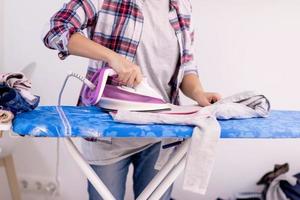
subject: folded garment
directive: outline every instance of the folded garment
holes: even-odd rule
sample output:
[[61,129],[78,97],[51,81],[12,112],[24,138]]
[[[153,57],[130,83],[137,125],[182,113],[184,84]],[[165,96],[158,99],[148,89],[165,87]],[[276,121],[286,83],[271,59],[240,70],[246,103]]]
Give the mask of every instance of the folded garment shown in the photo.
[[0,109],[0,128],[1,132],[3,130],[9,130],[11,126],[12,120],[14,117],[13,113],[9,111],[3,110]]
[[[124,110],[120,110],[116,113],[111,113],[112,116],[116,121],[124,123],[149,124],[153,123],[187,125],[195,125],[187,156],[187,159],[184,177],[183,188],[190,191],[202,194],[205,194],[212,171],[215,158],[216,146],[219,139],[221,130],[217,119],[239,119],[257,117],[265,117],[268,115],[270,108],[270,104],[266,97],[261,94],[254,92],[248,91],[246,92],[240,93],[224,99],[210,106],[205,107],[194,113],[184,115],[180,114],[153,113],[145,112],[132,112]],[[163,153],[159,155],[163,157]],[[164,152],[168,151],[160,151]]]
[[2,109],[10,111],[15,115],[23,112],[27,112],[32,110],[38,106],[39,101],[39,97],[38,96],[34,97],[37,99],[34,102],[34,104],[29,104],[20,94],[16,89],[8,87],[6,84],[0,84],[0,105]]
[[8,87],[13,88],[18,90],[20,94],[28,103],[32,105],[36,104],[38,100],[37,96],[31,94],[29,91],[31,88],[31,82],[27,79],[23,73],[19,72],[14,72],[16,73],[12,73],[0,74],[0,84],[6,84]]

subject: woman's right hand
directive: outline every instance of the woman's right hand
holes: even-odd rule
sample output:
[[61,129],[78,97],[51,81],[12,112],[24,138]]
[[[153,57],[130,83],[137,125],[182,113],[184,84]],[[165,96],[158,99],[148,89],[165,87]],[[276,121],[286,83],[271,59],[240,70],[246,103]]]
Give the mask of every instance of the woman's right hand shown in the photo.
[[102,60],[106,62],[115,70],[118,75],[118,80],[123,84],[127,86],[133,87],[137,85],[141,82],[142,78],[141,71],[139,67],[122,56],[111,50],[99,44],[84,36],[79,33],[74,33],[71,37],[68,44],[68,49],[70,54],[84,57],[89,58],[95,60]]
[[133,87],[139,84],[142,80],[142,76],[140,68],[136,65],[128,60],[124,57],[109,49],[99,44],[84,36],[79,33],[74,33],[71,37],[68,44],[68,49],[70,54],[84,57],[89,58],[95,60],[102,60],[106,62],[115,70],[118,75],[118,80],[123,84],[127,86]]
[[133,87],[137,85],[141,82],[142,78],[142,74],[140,68],[135,64],[131,62],[124,57],[116,53],[114,53],[114,54],[109,60],[108,64],[115,70],[118,75],[118,81],[123,84],[130,87]]

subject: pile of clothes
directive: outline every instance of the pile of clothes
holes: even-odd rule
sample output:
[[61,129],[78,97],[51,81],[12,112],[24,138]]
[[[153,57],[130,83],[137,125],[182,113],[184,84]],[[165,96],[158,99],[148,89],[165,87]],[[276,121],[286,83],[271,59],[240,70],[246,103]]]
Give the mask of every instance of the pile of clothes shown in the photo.
[[[296,174],[292,176],[285,174],[289,171],[289,167],[288,163],[280,165],[276,164],[273,170],[263,175],[257,183],[257,185],[263,185],[263,192],[245,192],[237,194],[234,199],[226,199],[229,200],[300,200],[300,173]],[[217,200],[226,200],[224,199],[218,198]]]
[[0,126],[6,127],[10,127],[11,121],[15,115],[23,112],[27,112],[32,110],[38,106],[40,100],[40,96],[32,95],[30,92],[31,86],[31,82],[27,79],[23,73],[18,72],[16,73],[10,73],[0,74]]
[[289,170],[289,166],[288,163],[286,163],[281,165],[277,164],[274,167],[273,171],[271,171],[265,174],[257,183],[257,185],[261,185],[264,186],[264,190],[262,191],[262,195],[263,199],[268,200],[300,200],[300,173],[290,176],[286,174]]

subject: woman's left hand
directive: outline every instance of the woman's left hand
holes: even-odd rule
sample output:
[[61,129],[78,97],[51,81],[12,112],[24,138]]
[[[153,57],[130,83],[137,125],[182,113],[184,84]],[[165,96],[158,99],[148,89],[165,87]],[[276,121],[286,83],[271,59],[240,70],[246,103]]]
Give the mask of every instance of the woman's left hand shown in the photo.
[[217,93],[209,92],[204,92],[200,91],[202,92],[198,92],[194,97],[197,102],[199,106],[208,106],[216,102],[221,99],[221,95]]
[[217,93],[209,92],[204,92],[204,91],[199,78],[197,74],[192,73],[184,76],[184,77],[181,84],[181,91],[188,97],[192,99],[197,102],[199,106],[208,106],[216,102],[221,99],[221,95]]

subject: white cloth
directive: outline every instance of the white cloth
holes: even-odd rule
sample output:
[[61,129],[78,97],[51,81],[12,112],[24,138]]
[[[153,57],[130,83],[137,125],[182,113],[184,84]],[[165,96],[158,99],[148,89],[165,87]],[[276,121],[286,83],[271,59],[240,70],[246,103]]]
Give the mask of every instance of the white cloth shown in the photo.
[[[205,194],[213,167],[214,164],[216,147],[221,131],[217,119],[222,119],[262,117],[266,117],[270,109],[269,101],[262,95],[254,92],[243,92],[224,99],[210,106],[204,108],[195,113],[186,115],[171,115],[159,113],[133,112],[121,110],[111,116],[117,121],[124,123],[147,124],[151,124],[155,123],[164,124],[193,125],[195,126],[187,156],[183,186],[183,189],[202,194]],[[170,155],[168,151],[164,151],[166,155],[165,157]],[[164,157],[164,155],[160,155],[160,157]],[[168,159],[161,159],[166,161]]]
[[289,198],[287,198],[285,194],[280,187],[280,181],[283,180],[287,181],[287,182],[293,186],[295,186],[297,183],[297,178],[293,176],[287,176],[286,174],[282,174],[273,180],[270,185],[266,194],[266,200],[289,200]]

